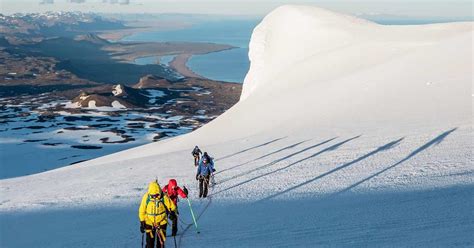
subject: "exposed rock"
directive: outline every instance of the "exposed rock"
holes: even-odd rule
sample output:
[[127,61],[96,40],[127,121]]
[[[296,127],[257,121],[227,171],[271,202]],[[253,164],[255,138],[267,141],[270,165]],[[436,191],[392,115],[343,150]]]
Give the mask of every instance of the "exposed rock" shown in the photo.
[[103,107],[126,108],[141,108],[146,106],[149,100],[148,96],[142,93],[141,90],[136,89],[120,84],[116,85],[107,85],[85,89],[82,93],[71,101],[81,107]]
[[97,35],[92,33],[87,33],[89,34],[78,35],[75,39],[75,40],[82,41],[87,41],[96,44],[102,45],[106,45],[110,44],[110,42],[106,40],[101,38]]
[[169,81],[164,78],[153,75],[147,75],[141,78],[140,77],[139,83],[136,84],[131,87],[139,89],[154,88],[167,87],[170,83]]

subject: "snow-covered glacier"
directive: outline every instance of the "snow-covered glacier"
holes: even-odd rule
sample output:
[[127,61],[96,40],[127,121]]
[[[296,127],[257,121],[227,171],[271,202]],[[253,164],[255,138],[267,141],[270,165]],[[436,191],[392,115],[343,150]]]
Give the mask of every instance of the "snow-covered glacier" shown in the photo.
[[[192,133],[55,170],[24,177],[0,180],[1,193],[0,212],[1,234],[0,243],[2,247],[125,247],[141,245],[137,212],[139,202],[148,182],[157,179],[163,185],[172,177],[190,190],[201,231],[198,235],[191,225],[191,219],[186,203],[179,203],[181,221],[176,244],[180,247],[402,247],[423,246],[430,247],[473,246],[473,195],[472,56],[473,22],[402,26],[398,25],[384,26],[361,19],[314,7],[287,5],[278,8],[266,16],[253,32],[249,48],[250,69],[245,79],[241,99],[236,105],[213,121]],[[217,172],[216,183],[207,199],[198,199],[194,165],[190,151],[196,144],[215,158]],[[166,246],[174,246],[170,237]]]

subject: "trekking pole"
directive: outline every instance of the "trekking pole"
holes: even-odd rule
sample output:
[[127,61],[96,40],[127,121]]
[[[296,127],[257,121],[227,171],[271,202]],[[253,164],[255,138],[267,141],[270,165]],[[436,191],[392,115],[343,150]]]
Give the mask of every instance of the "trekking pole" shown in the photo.
[[177,248],[177,246],[176,237],[174,236],[173,235],[175,248]]
[[141,242],[141,247],[143,248],[144,246],[144,233],[142,233]]
[[191,204],[189,198],[186,198],[188,203],[188,205],[190,209],[191,214],[193,219],[194,224],[196,228],[197,233],[199,234],[200,232],[198,228],[198,227],[195,217]]
[[214,187],[216,183],[215,181],[214,174],[213,172],[211,175],[211,182],[210,183],[211,187]]
[[162,234],[161,229],[159,226],[156,230],[156,233],[154,233],[158,236],[158,240],[161,246],[159,247],[164,247],[164,242]]

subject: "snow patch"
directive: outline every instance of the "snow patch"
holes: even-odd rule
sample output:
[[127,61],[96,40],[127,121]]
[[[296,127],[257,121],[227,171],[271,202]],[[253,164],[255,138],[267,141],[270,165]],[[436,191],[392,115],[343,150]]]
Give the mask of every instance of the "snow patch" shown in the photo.
[[119,84],[115,86],[112,92],[114,96],[117,96],[122,94],[123,93],[123,89],[122,85]]
[[97,109],[96,102],[95,100],[92,100],[88,102],[88,108],[92,108]]
[[113,101],[111,105],[112,105],[113,108],[118,109],[125,109],[127,108],[118,101],[116,100],[114,101]]
[[66,108],[70,108],[74,109],[82,107],[80,106],[82,105],[78,102],[67,102],[63,104],[63,107]]
[[166,95],[163,91],[159,90],[148,89],[150,90],[145,90],[147,91],[147,95],[149,98],[149,103],[152,104],[156,103],[157,99],[166,96]]

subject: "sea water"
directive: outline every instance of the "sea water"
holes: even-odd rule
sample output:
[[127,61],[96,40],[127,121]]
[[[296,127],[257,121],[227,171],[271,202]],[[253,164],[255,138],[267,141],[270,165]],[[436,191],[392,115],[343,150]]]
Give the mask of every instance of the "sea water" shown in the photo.
[[158,63],[164,66],[169,66],[169,64],[175,57],[175,55],[168,55],[164,56],[154,56],[140,57],[135,59],[134,62],[135,64],[139,65],[156,64]]
[[188,62],[187,65],[190,69],[198,74],[208,78],[221,81],[242,83],[249,68],[248,52],[248,48],[237,48],[203,55],[196,55],[191,57]]
[[[212,20],[199,22],[189,27],[181,29],[173,30],[138,33],[125,37],[122,41],[140,41],[144,42],[148,41],[173,42],[171,41],[192,42],[208,42],[235,46],[237,48],[218,52],[192,56],[188,61],[187,66],[196,73],[210,79],[231,82],[243,82],[250,65],[248,58],[248,46],[253,29],[260,21],[260,19],[254,18],[250,19]],[[153,61],[153,59],[145,59],[139,58],[137,62],[144,63],[142,62]],[[163,64],[163,58],[159,62]]]
[[149,56],[145,57],[141,57],[134,60],[134,63],[138,65],[139,65],[156,64],[158,61],[158,56]]

